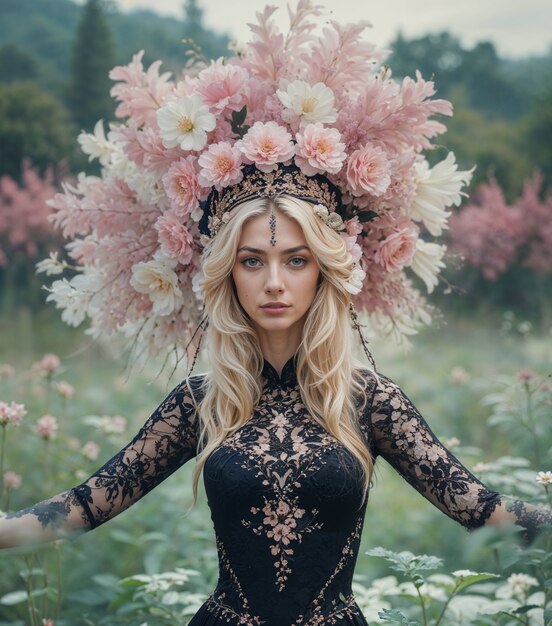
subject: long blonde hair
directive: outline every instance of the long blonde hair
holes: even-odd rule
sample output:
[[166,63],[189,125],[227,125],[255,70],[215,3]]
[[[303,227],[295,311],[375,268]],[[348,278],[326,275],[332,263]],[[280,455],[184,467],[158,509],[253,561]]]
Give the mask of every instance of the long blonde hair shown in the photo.
[[261,373],[264,361],[257,334],[237,299],[231,274],[235,261],[242,229],[246,221],[273,208],[296,220],[302,229],[308,246],[317,260],[322,276],[313,302],[307,314],[303,329],[302,340],[297,352],[297,378],[303,402],[307,410],[320,425],[358,459],[363,473],[363,503],[367,496],[373,469],[372,457],[358,425],[359,400],[366,404],[366,376],[359,373],[367,367],[353,357],[353,334],[348,312],[351,297],[342,284],[350,276],[353,260],[340,235],[322,222],[307,201],[283,195],[272,199],[255,198],[238,205],[230,212],[228,221],[206,249],[203,264],[205,310],[209,320],[207,335],[210,369],[204,380],[203,398],[197,405],[200,427],[200,443],[193,475],[194,506],[197,499],[197,485],[206,460],[222,441],[248,421],[262,394]]

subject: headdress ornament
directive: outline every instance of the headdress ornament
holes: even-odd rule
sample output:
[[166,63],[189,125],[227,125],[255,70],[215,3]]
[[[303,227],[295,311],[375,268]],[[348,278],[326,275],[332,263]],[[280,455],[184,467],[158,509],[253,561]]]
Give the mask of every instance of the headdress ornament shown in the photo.
[[89,318],[90,334],[101,339],[122,331],[143,354],[172,354],[182,359],[182,349],[204,324],[201,288],[202,254],[208,238],[223,230],[224,217],[236,204],[254,196],[285,193],[311,201],[320,220],[341,234],[352,257],[351,277],[344,286],[352,293],[354,306],[378,333],[392,332],[400,339],[431,319],[429,306],[413,281],[421,279],[429,293],[435,288],[443,264],[444,246],[433,240],[447,227],[448,207],[459,203],[472,172],[459,171],[452,152],[431,168],[423,153],[446,127],[432,116],[452,114],[450,102],[433,98],[434,85],[417,74],[397,82],[381,64],[386,55],[362,38],[368,23],[341,25],[331,20],[316,30],[321,10],[309,0],[300,0],[290,14],[290,32],[284,37],[272,20],[276,7],[267,7],[258,14],[251,41],[244,47],[233,46],[232,56],[209,63],[195,58],[176,81],[159,72],[160,61],[144,69],[140,51],[128,66],[114,68],[109,75],[116,83],[110,92],[118,103],[115,113],[120,122],[110,124],[107,135],[101,120],[92,133],[82,133],[78,139],[84,152],[101,163],[100,177],[80,175],[49,202],[55,211],[52,220],[70,241],[66,246],[71,265],[52,256],[40,264],[39,271],[59,275],[68,267],[76,275],[53,281],[48,298],[63,310],[62,319],[75,326]]

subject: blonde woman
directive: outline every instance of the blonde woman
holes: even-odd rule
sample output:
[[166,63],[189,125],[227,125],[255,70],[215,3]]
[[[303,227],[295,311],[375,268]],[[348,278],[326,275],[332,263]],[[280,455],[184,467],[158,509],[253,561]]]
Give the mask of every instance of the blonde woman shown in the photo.
[[350,281],[356,264],[342,237],[331,225],[331,215],[321,215],[313,201],[280,193],[255,196],[228,208],[219,231],[206,248],[203,269],[210,369],[207,374],[192,376],[177,386],[147,421],[135,438],[85,482],[59,495],[0,520],[1,548],[61,538],[75,531],[95,528],[128,508],[185,463],[196,456],[193,485],[194,495],[202,472],[216,536],[220,570],[218,585],[191,621],[189,626],[345,624],[367,625],[351,590],[375,458],[381,455],[424,496],[446,514],[469,529],[488,524],[516,523],[533,533],[540,524],[551,522],[550,512],[518,501],[509,504],[479,481],[438,441],[411,402],[395,384],[353,358],[355,338],[350,315]]

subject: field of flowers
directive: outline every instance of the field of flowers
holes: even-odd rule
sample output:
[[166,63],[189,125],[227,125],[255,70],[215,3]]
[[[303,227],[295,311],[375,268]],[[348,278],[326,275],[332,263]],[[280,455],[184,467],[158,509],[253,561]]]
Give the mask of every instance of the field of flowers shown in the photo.
[[[198,506],[187,516],[183,515],[191,503],[191,462],[120,517],[81,538],[40,548],[0,552],[0,626],[185,625],[215,585],[218,571],[214,535],[204,495],[201,491]],[[155,367],[127,373],[125,355],[98,347],[78,331],[61,326],[52,310],[34,314],[24,309],[0,319],[0,510],[10,513],[81,482],[129,440],[178,379],[178,372],[170,380]],[[397,381],[419,408],[439,438],[479,477],[494,489],[531,501],[550,503],[552,484],[552,397],[550,332],[533,330],[530,323],[507,313],[501,319],[453,320],[414,339],[414,348],[406,354],[386,342],[374,341],[372,347],[379,369]],[[470,534],[430,506],[382,461],[378,461],[375,484],[370,499],[355,577],[355,595],[369,622],[427,626],[545,625],[552,619],[552,534],[544,533],[529,545],[514,528],[486,528]]]

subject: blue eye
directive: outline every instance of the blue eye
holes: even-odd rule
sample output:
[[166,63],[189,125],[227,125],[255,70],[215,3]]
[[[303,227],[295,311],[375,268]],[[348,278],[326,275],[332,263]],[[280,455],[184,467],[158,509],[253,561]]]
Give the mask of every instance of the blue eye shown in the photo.
[[[306,264],[306,260],[304,258],[300,257],[292,257],[294,258],[290,259],[290,264],[294,267],[301,267]],[[294,263],[297,262],[299,263]]]
[[258,259],[250,257],[243,260],[242,262],[245,267],[251,267],[249,268],[256,267],[258,266],[255,264],[251,264],[248,262],[252,261],[256,263],[258,262]]

